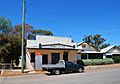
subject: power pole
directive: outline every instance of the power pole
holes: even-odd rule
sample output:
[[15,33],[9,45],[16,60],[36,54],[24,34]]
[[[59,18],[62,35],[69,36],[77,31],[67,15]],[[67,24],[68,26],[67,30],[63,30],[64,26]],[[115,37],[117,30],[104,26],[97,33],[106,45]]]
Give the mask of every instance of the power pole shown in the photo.
[[25,27],[25,17],[26,5],[26,0],[23,0],[23,4],[22,15],[22,42],[21,55],[21,65],[22,73],[24,73],[24,67],[25,63],[24,58],[24,43],[25,45],[24,40]]

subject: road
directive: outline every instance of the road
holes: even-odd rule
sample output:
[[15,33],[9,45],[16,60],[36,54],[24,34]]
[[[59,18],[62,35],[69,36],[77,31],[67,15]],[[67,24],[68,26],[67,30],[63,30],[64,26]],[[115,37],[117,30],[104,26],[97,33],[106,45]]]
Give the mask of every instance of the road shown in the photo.
[[0,77],[0,84],[120,84],[120,68],[115,68],[117,69],[110,69],[98,71],[87,72],[83,73],[71,73],[67,74],[55,75],[48,75],[44,74],[30,75],[18,76]]

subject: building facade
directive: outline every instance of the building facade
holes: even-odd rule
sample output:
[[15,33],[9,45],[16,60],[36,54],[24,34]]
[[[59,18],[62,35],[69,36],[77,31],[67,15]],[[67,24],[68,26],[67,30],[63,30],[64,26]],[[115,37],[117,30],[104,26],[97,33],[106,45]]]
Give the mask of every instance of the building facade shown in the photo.
[[41,63],[41,65],[46,64],[54,64],[58,62],[58,60],[62,60],[74,62],[77,62],[77,58],[76,60],[78,50],[74,47],[76,47],[76,43],[73,43],[71,38],[62,37],[48,36],[41,36],[37,35],[36,38],[36,40],[27,40],[26,53],[26,68],[36,69],[34,68],[37,66],[36,63],[36,56],[37,58],[36,54],[37,52],[41,53],[41,59],[39,60]]

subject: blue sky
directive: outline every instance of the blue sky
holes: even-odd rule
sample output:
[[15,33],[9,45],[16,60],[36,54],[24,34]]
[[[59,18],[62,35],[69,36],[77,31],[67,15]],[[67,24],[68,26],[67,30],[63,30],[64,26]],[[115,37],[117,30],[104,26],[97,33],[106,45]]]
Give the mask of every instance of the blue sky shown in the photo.
[[[25,0],[27,1],[26,10],[26,23],[30,24],[35,28],[45,29],[49,30],[53,32],[55,36],[59,36],[72,37],[74,41],[78,42],[82,41],[83,36],[93,34],[91,35],[98,34],[102,34],[102,38],[103,37],[107,39],[107,44],[108,42],[112,45],[120,45],[120,4],[120,0]],[[22,14],[22,0],[1,0],[0,4],[0,16],[5,16],[3,17],[11,19],[13,25],[17,24],[21,24]]]

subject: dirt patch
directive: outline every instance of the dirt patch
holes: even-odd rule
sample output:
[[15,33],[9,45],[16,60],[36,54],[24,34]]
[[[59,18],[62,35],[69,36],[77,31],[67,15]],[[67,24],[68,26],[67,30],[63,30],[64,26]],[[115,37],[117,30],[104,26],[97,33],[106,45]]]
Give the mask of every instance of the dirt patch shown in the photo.
[[38,74],[42,74],[46,72],[44,71],[40,71],[42,70],[37,71],[31,70],[24,71],[24,73],[23,73],[19,70],[14,70],[16,71],[12,70],[4,70],[2,75],[0,76],[14,76],[27,75]]
[[85,67],[85,71],[89,72],[90,71],[100,70],[107,69],[116,68],[120,68],[120,64],[111,64],[109,65],[101,65],[91,66],[87,66]]

